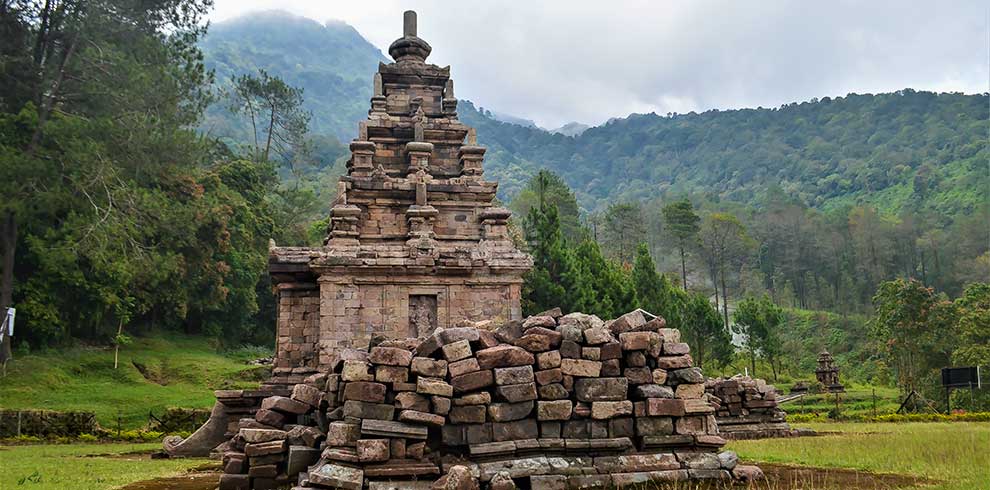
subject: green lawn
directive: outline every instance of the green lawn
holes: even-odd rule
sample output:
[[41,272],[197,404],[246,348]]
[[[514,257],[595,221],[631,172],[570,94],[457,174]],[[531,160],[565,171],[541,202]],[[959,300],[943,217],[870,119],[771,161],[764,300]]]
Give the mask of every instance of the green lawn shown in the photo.
[[119,415],[124,429],[141,427],[147,423],[149,410],[158,415],[167,407],[210,408],[214,402],[213,389],[257,386],[263,375],[259,367],[244,362],[267,354],[251,348],[219,355],[206,338],[174,335],[164,337],[139,338],[121,350],[119,369],[113,370],[113,350],[109,348],[79,347],[41,354],[17,357],[9,363],[7,376],[0,379],[0,408],[13,409],[81,410],[95,412],[99,423],[106,428],[115,428]]
[[857,469],[880,473],[891,473],[911,475],[939,481],[936,485],[922,487],[933,490],[990,490],[990,423],[957,422],[953,423],[885,423],[881,424],[853,423],[794,424],[798,427],[806,427],[826,432],[838,431],[842,434],[811,437],[738,441],[730,443],[729,448],[738,452],[741,459],[748,461],[794,464],[805,466]]
[[52,490],[106,490],[137,481],[182,474],[191,469],[211,464],[207,459],[169,459],[151,460],[147,454],[119,455],[123,453],[160,449],[160,443],[142,444],[33,445],[0,447],[0,489]]
[[[872,416],[874,412],[874,402],[877,415],[894,413],[900,405],[902,396],[896,387],[876,387],[849,383],[846,387],[846,392],[840,394],[840,415],[849,417],[858,416]],[[799,414],[814,414],[825,415],[835,408],[835,394],[808,394],[802,398],[782,405],[783,409],[790,415]],[[789,386],[782,393],[790,393]],[[874,401],[874,393],[876,397]]]

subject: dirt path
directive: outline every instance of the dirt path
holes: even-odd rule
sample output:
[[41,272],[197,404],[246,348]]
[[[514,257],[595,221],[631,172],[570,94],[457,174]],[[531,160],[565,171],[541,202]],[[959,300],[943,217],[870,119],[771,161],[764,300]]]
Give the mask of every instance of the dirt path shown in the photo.
[[193,472],[178,476],[141,481],[130,484],[121,488],[121,490],[214,490],[218,484],[220,472],[213,471],[209,472]]

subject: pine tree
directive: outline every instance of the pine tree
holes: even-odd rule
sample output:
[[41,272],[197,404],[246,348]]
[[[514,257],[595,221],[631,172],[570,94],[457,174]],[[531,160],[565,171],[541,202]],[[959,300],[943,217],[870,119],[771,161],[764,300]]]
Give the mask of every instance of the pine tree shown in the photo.
[[668,279],[663,275],[657,273],[655,263],[649,253],[648,247],[644,242],[638,246],[632,273],[632,281],[635,290],[637,306],[649,312],[663,317],[674,325],[677,325],[677,306],[672,293],[673,289]]
[[700,228],[700,218],[694,211],[692,204],[689,200],[685,199],[663,207],[662,211],[667,228],[672,236],[676,239],[681,264],[682,280],[682,287],[687,291],[686,266],[686,247],[696,242]]
[[558,306],[564,309],[569,309],[566,300],[565,278],[573,278],[572,261],[563,240],[556,205],[545,204],[531,209],[525,223],[526,238],[534,261],[533,269],[525,276],[525,285],[523,303],[524,314],[531,314]]

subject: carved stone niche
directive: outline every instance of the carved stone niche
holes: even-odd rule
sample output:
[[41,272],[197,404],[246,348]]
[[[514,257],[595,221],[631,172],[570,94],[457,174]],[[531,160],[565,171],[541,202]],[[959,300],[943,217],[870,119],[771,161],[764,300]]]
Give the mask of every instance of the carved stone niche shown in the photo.
[[430,334],[436,329],[438,324],[437,313],[437,295],[427,295],[415,294],[409,296],[409,319],[408,321],[410,337],[421,337]]

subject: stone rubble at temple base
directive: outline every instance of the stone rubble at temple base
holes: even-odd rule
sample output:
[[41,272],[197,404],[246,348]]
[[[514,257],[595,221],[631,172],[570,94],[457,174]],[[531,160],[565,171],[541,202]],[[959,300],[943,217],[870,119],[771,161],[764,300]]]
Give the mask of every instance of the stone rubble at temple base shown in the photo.
[[254,417],[239,420],[240,430],[226,447],[220,490],[273,488],[291,484],[298,488],[379,488],[421,486],[428,480],[435,490],[511,489],[521,486],[549,490],[620,486],[651,481],[712,480],[744,480],[756,477],[760,470],[740,465],[734,452],[717,452],[725,443],[716,424],[716,409],[705,402],[704,382],[677,330],[666,328],[662,318],[648,319],[640,309],[608,322],[580,313],[564,315],[557,309],[519,321],[511,321],[488,331],[469,322],[416,339],[373,339],[370,349],[344,349],[326,372],[312,374],[289,395],[264,398]]
[[774,386],[769,384],[764,380],[741,375],[730,378],[711,378],[705,381],[706,399],[714,408],[720,435],[728,439],[754,439],[778,437],[789,437],[815,435],[815,432],[807,429],[792,429],[786,421],[786,412],[779,408],[778,394]]

